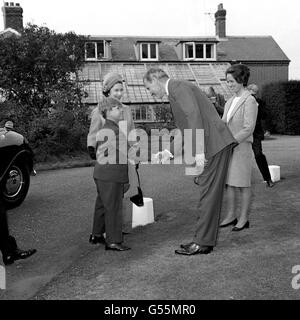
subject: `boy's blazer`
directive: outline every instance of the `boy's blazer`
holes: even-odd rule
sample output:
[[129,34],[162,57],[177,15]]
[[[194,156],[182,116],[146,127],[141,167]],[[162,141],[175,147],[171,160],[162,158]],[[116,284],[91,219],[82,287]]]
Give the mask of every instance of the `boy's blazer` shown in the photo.
[[[108,119],[106,119],[103,129],[98,132],[96,140],[97,140],[97,150],[96,154],[97,160],[94,171],[94,178],[102,181],[106,181],[120,183],[128,183],[128,172],[127,155],[128,145],[126,136],[120,131],[118,124]],[[99,141],[103,139],[102,134],[104,129],[108,129],[109,133],[114,134],[115,140],[110,136],[103,141]]]

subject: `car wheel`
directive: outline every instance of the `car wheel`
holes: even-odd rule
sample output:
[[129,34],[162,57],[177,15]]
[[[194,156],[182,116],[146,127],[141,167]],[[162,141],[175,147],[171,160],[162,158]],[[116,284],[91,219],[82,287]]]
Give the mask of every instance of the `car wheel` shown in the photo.
[[11,166],[2,182],[3,184],[1,190],[3,197],[4,202],[7,208],[8,209],[12,209],[18,207],[25,199],[29,189],[30,183],[30,175],[29,170],[27,166],[23,164],[16,163]]

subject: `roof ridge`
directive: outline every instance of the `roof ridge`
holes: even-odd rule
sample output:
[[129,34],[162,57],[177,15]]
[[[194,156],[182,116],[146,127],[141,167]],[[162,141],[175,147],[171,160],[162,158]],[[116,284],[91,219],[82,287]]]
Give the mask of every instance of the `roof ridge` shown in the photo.
[[242,35],[238,36],[227,36],[227,38],[274,38],[270,35],[254,35],[248,36],[250,35]]
[[123,35],[89,35],[87,36],[93,37],[112,38],[135,38],[133,39],[139,38],[143,38],[148,39],[146,38],[155,39],[153,38],[162,39],[181,39],[190,38],[188,39],[195,38],[216,38],[216,36],[145,36],[139,35],[141,36]]

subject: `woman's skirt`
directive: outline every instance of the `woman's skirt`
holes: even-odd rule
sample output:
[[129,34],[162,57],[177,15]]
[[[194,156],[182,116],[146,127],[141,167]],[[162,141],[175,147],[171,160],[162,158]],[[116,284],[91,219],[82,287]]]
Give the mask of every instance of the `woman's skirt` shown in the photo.
[[230,186],[237,187],[251,187],[251,182],[252,164],[254,156],[252,149],[252,142],[242,142],[238,146],[234,148],[231,160],[230,161],[227,177],[227,181],[226,184]]

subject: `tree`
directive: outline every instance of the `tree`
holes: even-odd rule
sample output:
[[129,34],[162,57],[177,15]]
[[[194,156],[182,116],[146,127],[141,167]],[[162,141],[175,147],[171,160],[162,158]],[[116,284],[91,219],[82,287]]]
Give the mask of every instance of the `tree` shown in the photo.
[[77,75],[84,62],[84,43],[85,37],[79,36],[72,32],[61,34],[50,30],[46,27],[29,24],[24,30],[21,37],[14,36],[7,38],[0,39],[0,86],[2,93],[6,98],[5,102],[0,103],[0,119],[9,118],[17,122],[17,127],[21,133],[25,134],[31,143],[37,156],[41,160],[51,154],[57,155],[63,153],[67,153],[85,149],[85,145],[76,141],[64,141],[63,132],[69,138],[79,135],[75,130],[80,130],[81,134],[86,134],[87,120],[86,113],[87,107],[81,102],[84,92],[77,79]]

